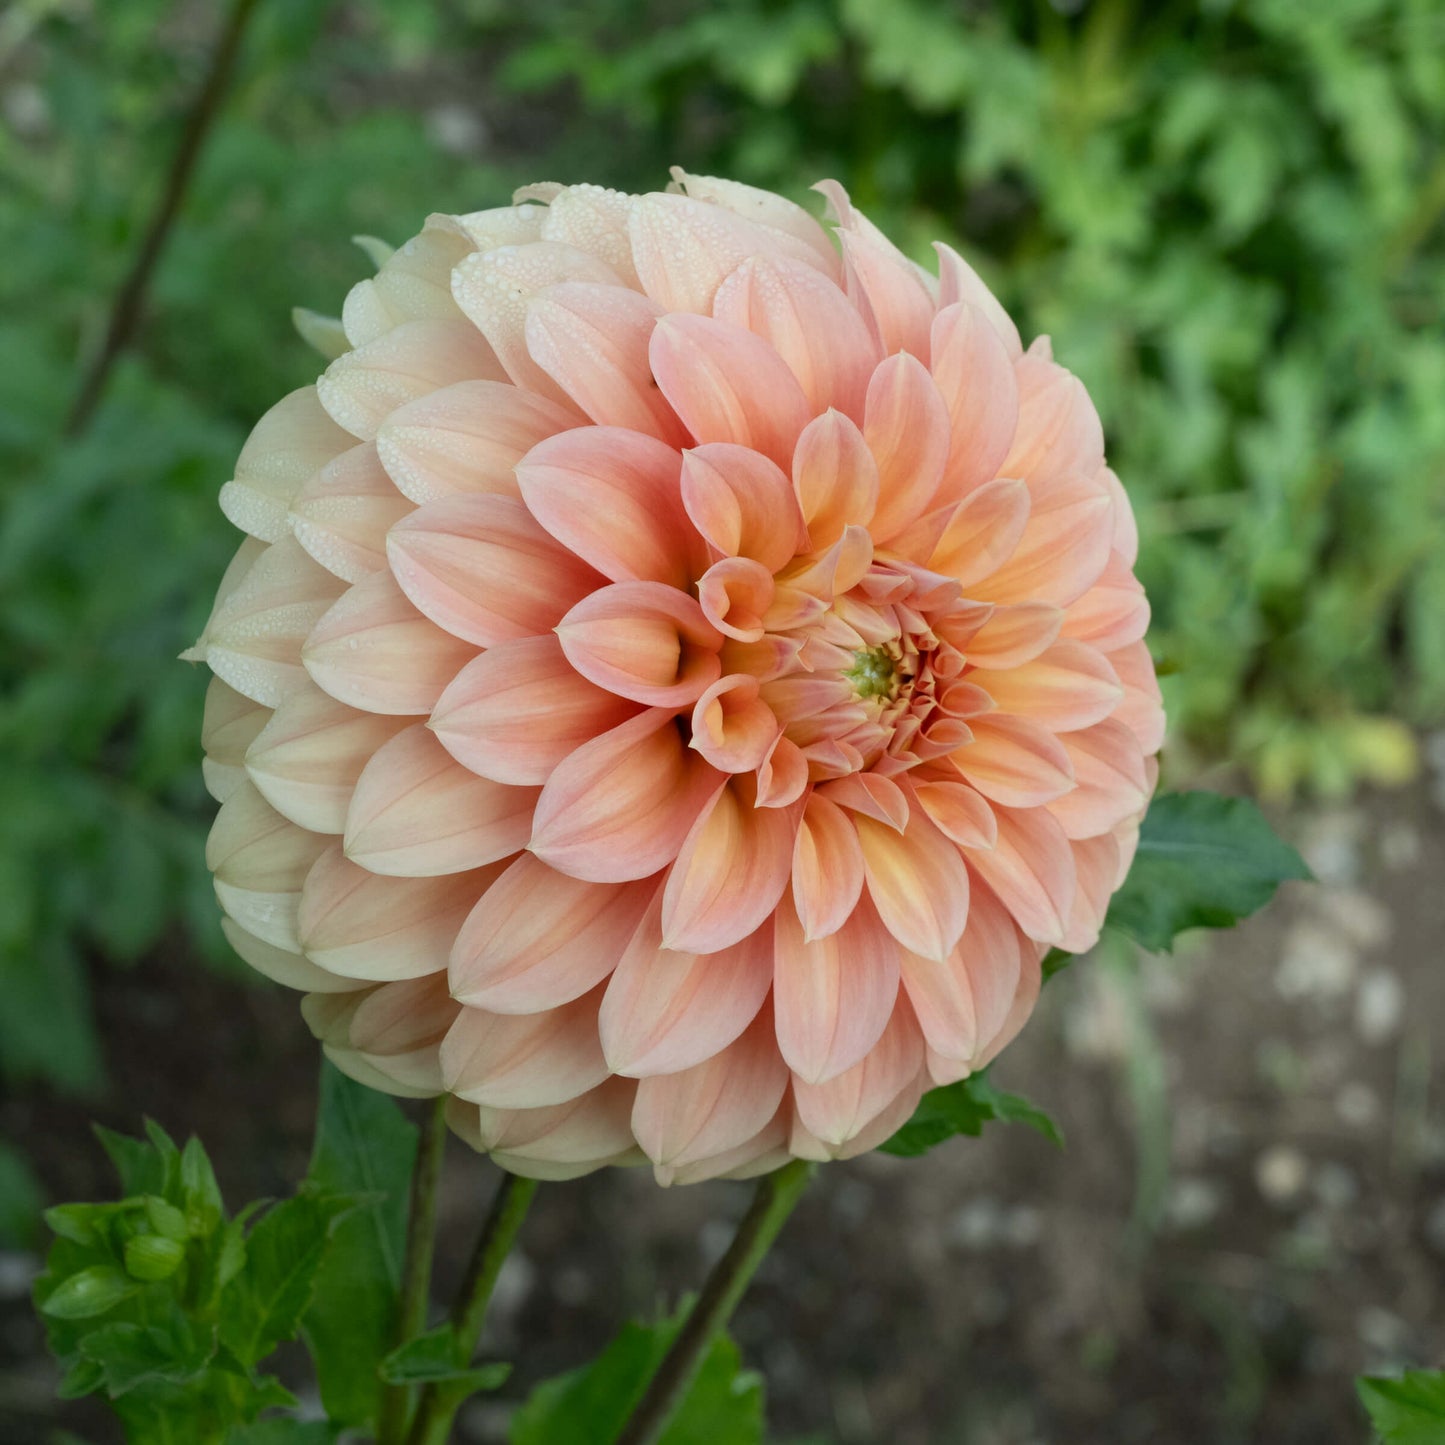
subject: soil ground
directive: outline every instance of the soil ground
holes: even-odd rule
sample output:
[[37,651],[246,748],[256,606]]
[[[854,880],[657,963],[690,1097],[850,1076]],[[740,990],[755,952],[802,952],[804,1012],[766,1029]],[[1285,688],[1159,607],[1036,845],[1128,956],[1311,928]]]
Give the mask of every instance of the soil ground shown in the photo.
[[[1289,888],[1272,909],[1232,935],[1195,939],[1174,958],[1090,957],[1051,982],[1033,1023],[995,1069],[999,1083],[1034,1097],[1058,1118],[1069,1141],[1062,1154],[1026,1128],[1001,1127],[909,1162],[877,1155],[822,1170],[734,1321],[746,1359],[767,1377],[771,1439],[798,1445],[1359,1445],[1370,1433],[1352,1394],[1354,1373],[1445,1361],[1445,1118],[1437,1107],[1445,1039],[1445,809],[1427,788],[1283,819],[1321,881]],[[143,1114],[208,1142],[229,1201],[286,1192],[305,1167],[315,1084],[315,1051],[290,998],[272,987],[245,987],[201,971],[178,951],[97,980],[112,1080],[105,1098],[78,1104],[32,1094],[0,1100],[3,1130],[28,1142],[52,1200],[106,1197],[113,1187],[88,1119],[134,1132]],[[543,1190],[499,1291],[490,1345],[505,1356],[526,1347],[508,1396],[591,1355],[628,1313],[649,1312],[696,1284],[747,1203],[748,1186],[720,1183],[663,1192],[641,1173],[615,1171]],[[48,1445],[63,1426],[96,1445],[118,1438],[104,1413],[85,1403],[61,1407],[26,1295],[34,1257],[0,1256],[0,1439],[8,1445]],[[458,1270],[496,1170],[454,1147],[443,1199],[442,1275]],[[487,1400],[462,1418],[458,1441],[489,1445],[505,1439],[505,1402]]]

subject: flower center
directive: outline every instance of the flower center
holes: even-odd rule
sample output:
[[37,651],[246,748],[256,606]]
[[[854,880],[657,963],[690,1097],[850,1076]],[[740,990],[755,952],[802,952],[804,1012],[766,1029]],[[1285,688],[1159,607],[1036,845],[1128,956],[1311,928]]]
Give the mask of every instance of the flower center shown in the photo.
[[893,698],[897,693],[900,681],[897,666],[897,648],[884,643],[869,649],[857,651],[853,654],[853,666],[845,670],[844,674],[859,698]]

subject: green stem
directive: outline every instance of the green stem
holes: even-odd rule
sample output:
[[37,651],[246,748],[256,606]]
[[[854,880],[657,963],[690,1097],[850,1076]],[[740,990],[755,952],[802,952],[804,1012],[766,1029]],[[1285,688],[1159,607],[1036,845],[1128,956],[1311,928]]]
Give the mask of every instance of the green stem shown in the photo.
[[655,1445],[695,1380],[715,1336],[726,1324],[746,1290],[753,1275],[810,1181],[815,1165],[798,1159],[760,1180],[752,1202],[728,1250],[714,1268],[687,1319],[614,1445]]
[[[409,1221],[400,1300],[393,1344],[398,1347],[422,1332],[425,1327],[437,1226],[437,1195],[447,1136],[445,1112],[446,1094],[433,1101],[421,1134],[412,1180]],[[410,1387],[399,1385],[383,1387],[378,1422],[378,1438],[382,1445],[402,1445],[415,1392]]]
[[192,108],[187,115],[181,139],[138,252],[114,302],[103,341],[84,376],[65,423],[65,434],[72,437],[84,431],[103,393],[116,360],[132,340],[138,326],[153,273],[165,247],[206,140],[217,117],[236,66],[245,32],[256,10],[258,0],[235,0]]
[[[485,1222],[450,1317],[456,1340],[455,1362],[459,1369],[470,1364],[480,1338],[486,1311],[503,1264],[521,1228],[537,1188],[537,1181],[506,1174]],[[443,1381],[426,1386],[406,1445],[446,1445],[454,1413],[469,1392],[465,1384]]]

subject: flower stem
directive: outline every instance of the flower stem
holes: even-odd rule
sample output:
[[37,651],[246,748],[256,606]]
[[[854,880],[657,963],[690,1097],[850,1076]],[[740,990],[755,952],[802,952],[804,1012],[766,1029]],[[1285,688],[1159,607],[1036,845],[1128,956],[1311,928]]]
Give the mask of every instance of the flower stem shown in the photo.
[[[455,1363],[460,1369],[469,1365],[481,1335],[486,1311],[503,1264],[521,1228],[537,1188],[537,1181],[506,1174],[486,1219],[450,1316],[456,1342]],[[408,1445],[446,1445],[454,1413],[469,1392],[464,1383],[459,1389],[456,1382],[442,1381],[427,1385],[408,1438]]]
[[234,70],[246,30],[259,0],[235,0],[192,108],[187,115],[181,139],[138,252],[113,304],[104,339],[86,372],[65,423],[65,434],[72,437],[84,431],[102,394],[115,361],[132,340],[142,312],[151,277],[166,244],[205,141],[218,114]]
[[614,1445],[655,1445],[691,1386],[717,1333],[724,1327],[745,1292],[752,1277],[812,1177],[815,1166],[802,1160],[796,1160],[760,1180],[751,1204],[729,1248],[711,1272],[691,1312]]
[[[447,1138],[445,1112],[447,1096],[443,1094],[432,1102],[421,1134],[412,1179],[408,1232],[394,1343],[398,1347],[422,1332],[425,1327],[437,1226],[437,1193]],[[414,1392],[408,1386],[398,1385],[383,1388],[378,1423],[378,1439],[386,1445],[402,1445]]]

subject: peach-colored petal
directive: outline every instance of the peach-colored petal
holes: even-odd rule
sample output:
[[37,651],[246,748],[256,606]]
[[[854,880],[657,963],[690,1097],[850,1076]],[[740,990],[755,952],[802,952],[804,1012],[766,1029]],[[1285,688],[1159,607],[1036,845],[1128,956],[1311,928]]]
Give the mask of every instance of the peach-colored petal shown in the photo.
[[796,1079],[792,1094],[799,1119],[810,1134],[829,1147],[829,1152],[840,1151],[906,1093],[909,1097],[908,1114],[915,1107],[920,1090],[914,1087],[924,1067],[923,1038],[906,995],[901,990],[887,1028],[863,1060],[823,1084]]
[[293,952],[300,952],[296,928],[297,911],[304,879],[318,856],[329,846],[330,839],[298,827],[276,812],[249,781],[236,789],[219,810],[206,843],[206,864],[214,875],[215,890],[223,909],[240,927],[273,947]]
[[756,789],[752,779],[743,774],[731,780],[697,818],[667,876],[662,903],[663,947],[675,952],[712,953],[741,941],[765,922],[787,885],[802,805],[785,808],[758,808],[755,803]]
[[422,506],[392,529],[387,540],[388,554],[397,583],[421,612],[454,635],[483,646],[546,632],[556,624],[569,607],[601,583],[601,576],[552,538],[517,499],[493,495],[450,497]]
[[675,1073],[648,1076],[640,1081],[632,1117],[632,1129],[641,1147],[656,1164],[677,1167],[726,1153],[757,1135],[775,1115],[788,1085],[788,1072],[776,1048],[771,1010],[765,1006],[737,1039],[701,1063]]
[[[802,254],[796,251],[796,242],[806,247],[808,263],[836,282],[841,270],[837,252],[823,226],[803,207],[775,193],[732,180],[689,173],[675,165],[669,170],[672,180],[667,189],[670,193],[679,190],[696,200],[720,206],[759,228],[768,239],[769,247],[787,255]],[[793,247],[778,239],[777,232],[791,239]]]
[[400,491],[418,505],[449,496],[472,493],[520,496],[514,473],[515,465],[531,448],[546,437],[581,424],[581,417],[541,397],[496,380],[464,381],[424,395],[392,413],[376,434],[378,457]]
[[508,1171],[535,1178],[566,1179],[610,1163],[641,1159],[631,1132],[630,1117],[637,1085],[628,1080],[610,1078],[577,1099],[547,1108],[512,1110],[479,1109],[479,1135],[497,1164]]
[[1021,975],[1023,951],[1019,933],[1009,913],[988,888],[979,887],[972,898],[968,927],[956,947],[941,962],[905,953],[902,960],[903,987],[917,1015],[918,1023],[930,1048],[943,1057],[969,1067],[983,1044],[993,1037],[1007,1015]]
[[685,442],[685,433],[675,413],[652,382],[648,354],[649,340],[661,308],[644,296],[618,286],[571,282],[551,287],[532,300],[526,316],[525,337],[530,355],[591,420],[606,427],[628,428],[677,446]]
[[1088,728],[1064,734],[1058,739],[1069,755],[1075,778],[1075,787],[1049,804],[1049,809],[1070,839],[1084,839],[1109,831],[1145,807],[1151,788],[1140,743],[1128,726],[1112,717]]
[[658,582],[623,582],[598,589],[576,604],[560,621],[555,630],[568,661],[582,676],[614,693],[651,706],[684,707],[693,704],[721,674],[717,651],[723,636],[709,623],[698,602],[686,593]]
[[1036,494],[1029,522],[1016,549],[1006,563],[971,589],[972,594],[985,600],[1003,603],[1045,603],[1063,607],[1077,599],[1098,580],[1109,560],[1112,525],[1109,497],[1091,487],[1064,491],[1042,502]]
[[981,311],[999,336],[1011,362],[1019,360],[1023,350],[1017,327],[999,302],[975,271],[954,249],[945,243],[935,242],[934,249],[938,256],[940,281],[939,306],[944,309],[959,301],[965,302]]
[[792,895],[805,942],[811,942],[837,932],[851,916],[859,900],[864,882],[863,856],[856,829],[850,815],[816,791],[809,796],[797,834],[792,861]]
[[1105,654],[1142,639],[1150,618],[1150,608],[1141,586],[1117,549],[1095,584],[1064,611],[1060,634],[1077,641],[1089,643]]
[[969,637],[965,645],[968,661],[976,668],[997,670],[1017,667],[1036,658],[1054,643],[1059,634],[1065,614],[1061,609],[1046,603],[1022,602],[995,606],[981,627]]
[[997,837],[997,823],[992,809],[976,789],[965,784],[944,780],[914,783],[913,795],[927,815],[944,835],[960,846],[971,848],[991,848]]
[[587,681],[569,663],[555,634],[503,642],[486,650],[460,670],[437,702],[428,724],[453,757],[479,775],[514,785],[545,783],[555,766],[577,748],[636,714],[640,707]]
[[953,764],[970,785],[990,801],[1009,807],[1037,808],[1066,794],[1075,782],[1069,754],[1051,731],[1026,717],[992,714],[972,720],[973,739],[950,755]]
[[463,1007],[440,1046],[440,1066],[447,1089],[462,1098],[487,1107],[500,1109],[549,1107],[575,1099],[603,1082],[609,1072],[598,1040],[597,1013],[602,991],[598,989],[538,1013],[505,1015],[474,1007]]
[[861,847],[868,891],[888,931],[904,948],[928,958],[943,959],[962,935],[967,919],[969,894],[968,873],[958,847],[933,825],[924,812],[914,811],[902,833],[863,814],[854,819]]
[[761,563],[745,557],[724,557],[714,564],[698,581],[698,598],[704,614],[712,625],[725,635],[744,642],[756,642],[764,638],[765,620],[772,605],[776,590],[772,575]]
[[213,671],[237,691],[269,707],[277,707],[288,695],[307,685],[301,650],[308,634],[345,589],[345,584],[314,562],[293,537],[287,537],[265,550],[222,604],[208,624],[205,659]]
[[1029,662],[1009,669],[976,673],[975,680],[992,696],[999,709],[1060,733],[1092,725],[1110,715],[1122,700],[1123,690],[1113,669],[1101,653],[1086,644],[1063,639]]
[[361,440],[372,440],[383,423],[397,409],[425,394],[464,380],[505,380],[505,373],[491,347],[470,323],[458,319],[408,321],[333,361],[316,385],[320,401],[335,422]]
[[1021,473],[1001,467],[1009,453],[1019,419],[1018,383],[1004,343],[979,309],[962,302],[940,310],[931,329],[931,372],[949,411],[952,442],[939,497],[946,500],[960,498],[999,475],[1017,476]]
[[808,942],[790,899],[785,896],[775,913],[774,952],[774,1003],[779,1051],[794,1073],[810,1083],[823,1083],[857,1064],[877,1042],[892,1011],[899,983],[899,948],[866,896],[841,929],[823,938]]
[[347,339],[353,348],[363,346],[409,320],[457,318],[458,313],[450,291],[450,269],[475,246],[473,240],[448,217],[432,216],[421,233],[397,249],[380,267],[376,276],[357,283],[347,295],[341,318]]
[[1072,842],[1072,849],[1078,882],[1073,905],[1060,945],[1070,953],[1085,953],[1098,942],[1110,898],[1117,884],[1120,855],[1119,842],[1112,834]]
[[355,443],[353,437],[332,421],[320,403],[314,385],[290,393],[261,417],[244,445],[236,463],[234,479],[224,484],[220,493],[220,509],[235,526],[264,541],[277,542],[287,534],[287,513],[297,492],[316,471]]
[[698,814],[724,779],[686,746],[668,709],[649,709],[579,748],[552,772],[537,803],[530,850],[550,865],[577,878],[600,882],[620,882],[649,876],[673,861]]
[[798,437],[809,417],[809,406],[797,380],[775,350],[752,332],[708,317],[677,314],[665,316],[654,329],[650,345],[651,366],[658,385],[697,443],[724,442],[749,447],[784,467],[789,466]]
[[661,947],[661,891],[644,917],[611,977],[599,1016],[602,1045],[610,1067],[618,1073],[636,1077],[676,1073],[712,1057],[738,1037],[758,1013],[772,984],[774,971],[771,923],[737,944],[709,955],[676,953]]
[[293,534],[315,561],[346,582],[355,582],[385,566],[385,534],[391,526],[412,510],[412,502],[399,492],[380,463],[374,443],[366,443],[341,454],[316,472],[297,494],[290,507]]
[[300,826],[319,833],[341,834],[355,782],[372,754],[407,725],[407,719],[354,710],[313,686],[298,691],[285,700],[252,742],[245,755],[246,771],[264,797],[283,815]]
[[838,234],[848,274],[850,292],[870,321],[884,355],[904,351],[919,357],[927,355],[929,330],[936,306],[923,282],[920,270],[871,226],[867,229],[840,229]]
[[604,261],[574,247],[554,241],[537,241],[474,253],[461,261],[452,272],[452,293],[460,309],[491,346],[506,374],[516,385],[572,410],[576,404],[529,352],[526,330],[530,300],[557,283],[576,282],[621,286],[621,278]]
[[364,982],[335,975],[317,965],[301,954],[265,942],[223,915],[220,921],[222,932],[237,954],[251,967],[264,976],[289,988],[319,993],[344,993],[356,991],[366,986]]
[[803,795],[809,783],[809,770],[807,761],[798,745],[781,733],[762,762],[758,775],[758,806],[763,807],[785,807]]
[[706,550],[686,516],[680,483],[681,459],[676,450],[653,437],[612,426],[580,428],[541,442],[517,465],[517,477],[528,508],[541,526],[573,553],[612,581],[653,581],[687,589],[707,565]]
[[995,893],[1030,938],[1042,943],[1056,943],[1061,939],[1072,907],[1077,882],[1070,845],[1057,821],[1043,808],[1016,809],[1004,807],[997,809],[998,835],[992,850],[966,850],[967,861]]
[[838,287],[811,265],[790,259],[751,257],[738,267],[719,288],[712,307],[714,318],[747,329],[765,340],[784,360],[800,384],[813,412],[834,408],[858,423],[863,417],[865,394],[880,351],[866,324]]
[[405,877],[426,877],[472,870],[521,850],[528,840],[538,789],[507,786],[478,776],[456,762],[424,724],[405,729],[376,752],[359,778],[346,816],[345,855],[372,872]]
[[692,711],[690,746],[718,771],[732,773],[750,772],[761,767],[780,736],[779,724],[771,709],[760,699],[758,682],[747,674],[729,674],[714,682],[699,698]]
[[1024,533],[1029,518],[1030,498],[1024,483],[1000,477],[975,487],[961,504],[955,507],[928,561],[930,570],[956,578],[965,588],[992,575],[1015,551]]
[[636,286],[637,278],[632,261],[628,220],[635,198],[625,193],[591,184],[584,183],[562,187],[550,200],[544,211],[539,239],[563,243],[598,257],[614,270],[627,286]]
[[789,562],[804,543],[803,521],[789,477],[778,465],[745,446],[715,442],[684,453],[681,477],[681,494],[689,516],[703,538],[725,556],[741,556],[756,561],[772,574]]
[[950,427],[947,407],[923,361],[906,353],[897,353],[880,364],[869,381],[866,401],[864,435],[879,469],[878,505],[870,529],[878,542],[885,544],[911,525],[931,506],[941,482],[950,447]]
[[297,924],[299,942],[307,957],[333,974],[366,981],[397,980],[423,976],[445,970],[456,932],[477,900],[506,866],[498,864],[472,871],[431,878],[382,877],[346,858],[335,842],[311,867],[302,889]]
[[1139,544],[1138,528],[1129,499],[1117,475],[1106,466],[1100,474],[1113,503],[1114,525],[1112,540],[1113,546],[1128,567],[1132,568],[1137,560]]
[[499,1013],[530,1013],[550,1009],[588,992],[612,972],[657,890],[652,880],[621,885],[590,883],[557,872],[531,854],[522,854],[482,895],[456,935],[450,961],[451,993],[463,1003]]
[[[1061,367],[1035,356],[1033,349],[1017,366],[1019,390],[1018,423],[1012,446],[999,469],[1002,474],[1024,478],[1035,491],[1042,483],[1076,474],[1093,476],[1102,468],[1104,452],[1102,428],[1096,411],[1081,382]],[[1111,496],[1108,512],[1112,542],[1113,509]]]
[[1165,724],[1160,692],[1153,663],[1145,642],[1140,640],[1110,653],[1107,659],[1124,689],[1124,698],[1114,715],[1136,734],[1145,755],[1156,753],[1163,743]]
[[410,603],[389,572],[380,572],[351,587],[312,628],[301,653],[305,668],[315,683],[337,700],[370,712],[413,716],[428,713],[455,675],[476,653],[476,648],[436,626]]
[[629,220],[634,263],[644,292],[669,312],[710,313],[719,286],[738,265],[753,256],[791,257],[821,268],[827,263],[813,244],[769,223],[764,215],[760,225],[720,205],[678,194],[652,193],[636,199]]
[[793,481],[812,550],[818,551],[833,545],[850,525],[864,526],[872,519],[879,495],[879,470],[858,426],[841,413],[832,409],[810,422],[801,432],[793,459]]
[[271,710],[236,691],[218,677],[213,676],[206,690],[202,727],[203,775],[208,790],[217,802],[222,802],[247,779],[244,763],[247,749],[272,716]]
[[856,773],[825,783],[819,793],[835,804],[876,820],[900,832],[905,828],[909,817],[909,806],[907,797],[897,783],[877,773]]

